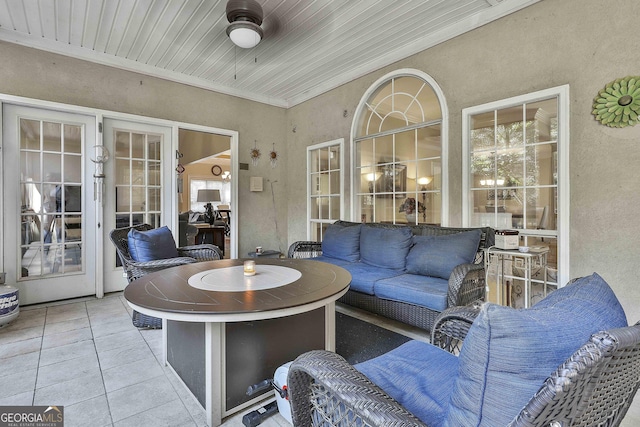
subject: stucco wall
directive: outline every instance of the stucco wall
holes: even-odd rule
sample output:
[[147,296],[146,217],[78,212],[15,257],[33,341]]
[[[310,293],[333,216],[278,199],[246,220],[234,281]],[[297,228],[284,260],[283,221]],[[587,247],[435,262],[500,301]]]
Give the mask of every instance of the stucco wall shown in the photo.
[[[290,109],[285,110],[158,79],[6,43],[0,41],[0,93],[9,94],[235,130],[240,134],[239,161],[250,164],[249,171],[239,171],[240,255],[257,246],[286,248],[287,243],[306,238],[306,146],[345,137],[347,173],[350,162],[348,155],[350,129],[355,108],[368,87],[382,75],[399,68],[415,68],[426,72],[436,80],[445,94],[449,109],[449,185],[450,225],[461,224],[461,112],[463,108],[565,84],[570,84],[571,111],[570,168],[571,179],[570,246],[571,255],[570,270],[573,277],[598,272],[610,283],[623,304],[630,322],[640,320],[640,287],[637,279],[640,244],[636,214],[640,209],[640,194],[636,189],[640,183],[640,126],[623,130],[606,128],[594,121],[590,113],[593,96],[610,80],[628,75],[640,75],[638,57],[633,33],[640,10],[638,0],[617,0],[613,3],[594,0],[545,0],[528,8],[349,83]],[[256,194],[248,191],[250,176],[264,176],[265,191]],[[257,167],[251,165],[248,153],[256,139],[264,155]],[[640,424],[640,403],[632,406],[623,426]],[[266,158],[273,142],[281,157],[280,165],[272,170]],[[270,182],[274,182],[276,213],[273,208]],[[280,234],[279,242],[274,229],[277,217]]]
[[[239,131],[238,162],[249,163],[249,170],[241,170],[235,179],[239,179],[238,209],[239,213],[239,255],[243,256],[258,245],[268,248],[276,248],[286,244],[286,181],[283,166],[271,168],[267,158],[274,142],[277,151],[285,157],[284,109],[270,106],[181,84],[24,47],[0,41],[0,57],[2,61],[0,68],[0,93],[145,116]],[[265,178],[265,191],[258,193],[249,191],[249,176],[261,176]],[[249,152],[256,139],[263,155],[257,167],[251,164]],[[274,186],[277,212],[274,213],[270,185],[266,180],[279,181]],[[280,236],[276,236],[274,220],[277,216]]]
[[[640,290],[639,281],[640,237],[637,214],[640,210],[640,193],[636,190],[640,184],[640,125],[625,129],[610,129],[596,122],[591,114],[592,100],[599,90],[611,80],[629,75],[640,75],[640,66],[632,32],[640,12],[640,3],[635,0],[600,1],[596,0],[545,0],[523,10],[394,64],[292,108],[287,111],[289,202],[289,242],[306,238],[304,199],[306,195],[305,182],[298,178],[305,173],[305,146],[344,137],[348,146],[352,116],[359,100],[371,84],[388,72],[402,68],[416,68],[432,76],[444,91],[449,109],[449,181],[450,225],[460,225],[462,216],[461,164],[462,109],[468,107],[565,84],[570,86],[570,275],[574,277],[598,272],[610,283],[624,307],[630,323],[640,320]],[[640,402],[635,402],[622,425],[631,426],[640,424]],[[341,117],[344,109],[350,113],[347,119]]]

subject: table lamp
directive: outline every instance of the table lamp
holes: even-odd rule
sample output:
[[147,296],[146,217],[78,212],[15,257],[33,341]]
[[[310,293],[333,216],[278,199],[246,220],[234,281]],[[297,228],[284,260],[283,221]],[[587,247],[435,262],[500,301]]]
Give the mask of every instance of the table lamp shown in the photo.
[[197,202],[202,202],[206,203],[205,208],[205,221],[211,225],[214,223],[215,217],[213,210],[212,202],[221,202],[220,191],[215,189],[199,189],[197,195]]

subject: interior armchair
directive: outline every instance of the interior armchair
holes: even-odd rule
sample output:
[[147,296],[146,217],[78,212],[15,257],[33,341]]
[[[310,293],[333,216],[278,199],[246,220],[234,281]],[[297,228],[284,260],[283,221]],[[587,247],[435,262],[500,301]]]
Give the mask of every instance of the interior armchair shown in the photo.
[[[114,245],[127,277],[129,283],[147,274],[171,267],[198,262],[223,259],[221,251],[217,246],[209,244],[193,245],[176,248],[172,233],[167,227],[154,228],[148,224],[142,224],[131,227],[117,228],[110,232],[110,238]],[[161,319],[144,315],[134,311],[133,322],[135,327],[161,329]]]
[[[379,357],[351,366],[339,355],[325,351],[312,351],[299,356],[290,367],[287,382],[294,426],[344,426],[357,425],[380,426],[516,426],[520,427],[619,426],[640,385],[640,323],[629,327],[622,307],[605,281],[595,274],[581,278],[554,292],[529,309],[515,309],[485,302],[481,307],[455,307],[442,312],[432,333],[432,344],[411,341]],[[459,342],[463,344],[458,356],[444,350],[455,350]]]

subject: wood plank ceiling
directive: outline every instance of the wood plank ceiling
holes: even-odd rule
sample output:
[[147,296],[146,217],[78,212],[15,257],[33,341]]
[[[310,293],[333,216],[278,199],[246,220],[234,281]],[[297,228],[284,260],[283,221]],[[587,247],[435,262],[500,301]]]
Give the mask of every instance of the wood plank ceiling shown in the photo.
[[254,49],[236,48],[226,35],[227,20],[225,12],[226,0],[0,0],[0,39],[107,65],[113,66],[282,107],[290,107],[368,73],[541,0],[258,0],[264,11],[264,40]]

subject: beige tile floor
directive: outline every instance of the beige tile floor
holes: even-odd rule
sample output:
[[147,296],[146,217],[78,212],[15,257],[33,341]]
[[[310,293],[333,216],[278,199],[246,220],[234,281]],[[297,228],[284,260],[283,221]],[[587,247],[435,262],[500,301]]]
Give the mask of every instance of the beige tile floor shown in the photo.
[[[161,330],[139,330],[132,325],[130,310],[120,292],[101,299],[88,298],[22,308],[18,318],[0,330],[0,405],[64,405],[65,427],[108,426],[158,427],[163,426],[206,426],[206,418],[204,410],[171,370],[160,363],[162,342]],[[280,427],[291,426],[277,413],[260,424],[265,427]],[[243,427],[241,419],[247,410],[225,421],[224,427]]]

